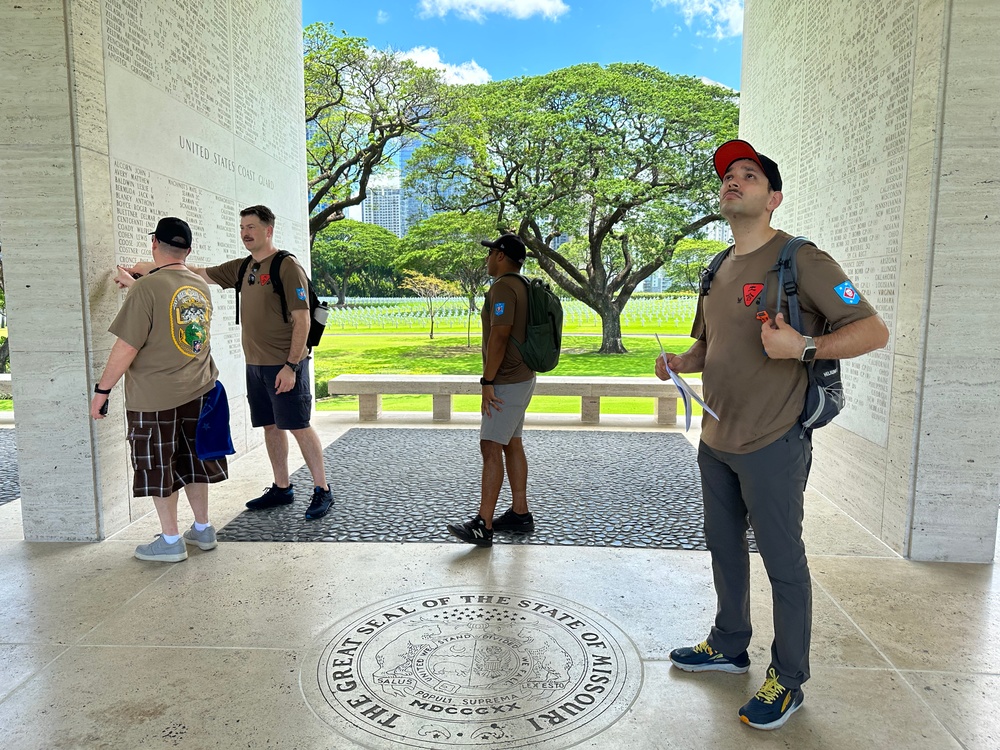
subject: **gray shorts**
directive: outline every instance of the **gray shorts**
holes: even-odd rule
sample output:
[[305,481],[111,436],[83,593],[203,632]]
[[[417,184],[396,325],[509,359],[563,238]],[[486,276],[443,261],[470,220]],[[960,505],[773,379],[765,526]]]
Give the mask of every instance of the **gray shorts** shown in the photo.
[[499,411],[491,410],[491,416],[482,415],[480,439],[508,445],[512,439],[521,437],[525,413],[532,396],[536,381],[533,377],[531,380],[510,384],[498,384],[494,386],[495,395],[503,402]]

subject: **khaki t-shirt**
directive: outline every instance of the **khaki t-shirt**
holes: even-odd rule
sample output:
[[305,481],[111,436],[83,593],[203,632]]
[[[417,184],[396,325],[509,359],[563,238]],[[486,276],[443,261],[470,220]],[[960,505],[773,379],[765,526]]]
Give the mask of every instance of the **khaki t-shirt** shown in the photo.
[[181,266],[163,268],[138,280],[132,285],[123,305],[108,331],[140,351],[125,374],[126,409],[133,411],[153,412],[176,408],[212,390],[219,374],[210,352],[211,298],[207,284],[201,277]]
[[515,343],[515,339],[523,344],[526,334],[528,306],[527,285],[522,281],[511,276],[503,276],[496,279],[487,293],[484,306],[481,313],[482,325],[482,347],[484,367],[487,354],[487,348],[491,327],[495,325],[512,325],[511,333],[502,362],[495,378],[496,384],[507,384],[523,382],[533,379],[535,373],[526,365]]
[[[288,360],[293,328],[291,311],[309,309],[308,278],[302,268],[293,257],[284,258],[280,267],[281,280],[289,314],[287,323],[283,320],[280,299],[274,292],[270,282],[270,271],[273,254],[259,263],[251,262],[244,276],[240,293],[240,319],[242,342],[246,363],[250,365],[280,365]],[[220,265],[205,269],[211,279],[224,288],[230,289],[235,287],[240,266],[244,259],[235,259]]]
[[[779,231],[773,239],[750,254],[736,255],[731,250],[714,277],[708,296],[700,298],[691,337],[707,341],[703,383],[706,402],[719,416],[719,421],[705,414],[701,436],[707,445],[719,451],[742,454],[758,450],[782,436],[797,422],[803,408],[807,377],[806,368],[800,361],[768,359],[762,346],[757,300],[767,282],[766,309],[771,319],[775,319],[778,288],[774,266],[789,234]],[[827,319],[833,330],[877,314],[833,258],[810,244],[800,247],[796,255],[799,303],[806,335],[821,335]],[[787,301],[783,294],[782,313],[790,325]]]

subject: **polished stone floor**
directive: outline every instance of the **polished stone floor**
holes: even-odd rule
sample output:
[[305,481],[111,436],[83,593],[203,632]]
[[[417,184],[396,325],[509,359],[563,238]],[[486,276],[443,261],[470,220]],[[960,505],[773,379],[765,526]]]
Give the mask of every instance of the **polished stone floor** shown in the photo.
[[[641,681],[616,722],[596,734],[543,745],[606,750],[729,748],[849,749],[874,747],[995,750],[1000,743],[1000,588],[993,565],[923,564],[900,559],[819,494],[807,494],[806,538],[814,584],[812,671],[803,708],[777,733],[757,732],[738,723],[735,712],[762,682],[771,632],[768,585],[759,559],[753,559],[753,613],[757,627],[750,653],[754,665],[746,676],[680,674],[666,660],[670,648],[702,640],[715,610],[708,556],[704,551],[501,545],[485,551],[453,543],[226,543],[174,565],[139,562],[130,556],[136,543],[148,541],[158,529],[152,513],[100,544],[31,544],[21,540],[19,500],[0,508],[0,748],[377,748],[421,745],[340,732],[311,695],[317,676],[316,645],[359,614],[418,592],[460,588],[497,590],[568,602],[580,612],[600,613],[641,659]],[[267,483],[263,447],[233,463],[232,478],[211,495],[213,521],[219,528],[241,513],[243,501]],[[317,422],[326,445],[358,423],[352,414],[324,414]],[[369,429],[430,426],[417,415],[401,415]],[[534,416],[528,428],[580,429],[574,422]],[[350,514],[351,498],[339,497],[333,513]],[[600,429],[644,429],[623,419]],[[481,741],[479,747],[514,747],[511,743]],[[469,418],[457,418],[453,426],[469,429]]]

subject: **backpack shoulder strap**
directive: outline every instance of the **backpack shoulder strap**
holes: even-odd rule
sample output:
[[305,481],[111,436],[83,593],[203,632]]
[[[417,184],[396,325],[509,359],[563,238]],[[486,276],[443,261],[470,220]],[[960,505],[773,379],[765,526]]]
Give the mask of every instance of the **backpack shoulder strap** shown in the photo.
[[288,323],[288,309],[283,286],[280,276],[280,270],[282,263],[287,256],[295,257],[290,253],[283,250],[278,250],[271,262],[270,271],[270,281],[273,292],[279,296],[283,322]]
[[700,285],[699,296],[707,296],[713,279],[721,265],[734,246],[730,246],[716,255],[705,269],[700,272]]
[[253,259],[249,254],[240,265],[235,286],[235,305],[236,325],[240,324],[240,294],[242,283],[248,267]]
[[783,292],[787,296],[790,318],[789,323],[793,328],[801,333],[802,326],[800,308],[798,300],[797,273],[797,252],[802,245],[813,243],[805,237],[797,236],[788,240],[781,250],[776,266],[778,273],[778,294],[776,310],[780,311]]

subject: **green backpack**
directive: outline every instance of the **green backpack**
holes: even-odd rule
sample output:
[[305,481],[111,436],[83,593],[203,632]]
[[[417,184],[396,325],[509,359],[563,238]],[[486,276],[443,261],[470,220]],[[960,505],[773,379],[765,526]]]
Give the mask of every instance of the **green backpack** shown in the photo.
[[558,365],[561,347],[563,312],[560,300],[553,292],[549,284],[539,279],[530,279],[518,273],[510,273],[503,276],[517,276],[527,285],[528,309],[525,342],[514,341],[525,363],[534,372],[549,372]]

